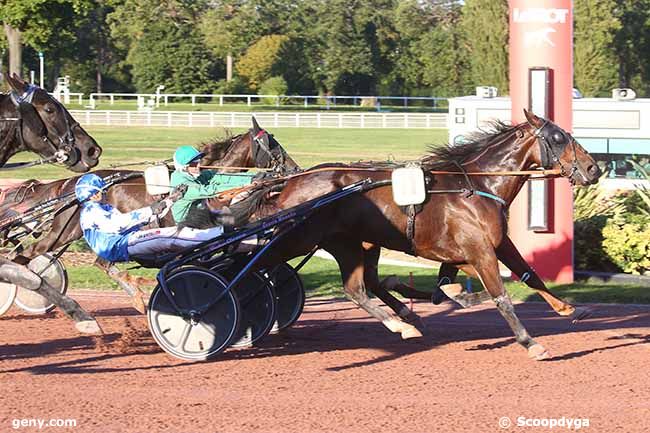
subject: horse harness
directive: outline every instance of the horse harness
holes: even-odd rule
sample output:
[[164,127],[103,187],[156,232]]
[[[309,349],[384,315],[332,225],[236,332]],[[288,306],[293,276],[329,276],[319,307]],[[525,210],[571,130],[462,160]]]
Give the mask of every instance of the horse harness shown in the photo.
[[69,119],[65,114],[65,110],[59,101],[53,98],[54,103],[62,109],[66,126],[66,131],[62,137],[55,132],[59,140],[59,146],[55,145],[49,137],[49,132],[46,126],[38,114],[32,103],[35,93],[40,88],[30,84],[26,90],[21,96],[13,90],[9,93],[10,99],[13,104],[17,109],[18,117],[14,117],[0,118],[0,121],[18,122],[17,136],[21,146],[24,146],[24,139],[23,128],[26,122],[30,128],[38,131],[37,134],[41,140],[52,148],[54,152],[52,156],[29,162],[13,163],[6,163],[0,170],[7,170],[23,168],[54,162],[63,163],[70,166],[76,164],[80,158],[79,150],[75,148],[75,139],[73,129],[80,126],[78,122],[75,121],[71,123]]
[[262,129],[255,135],[252,130],[250,132],[252,140],[252,151],[253,159],[258,167],[269,167],[276,171],[281,171],[286,159],[285,155],[282,149],[275,140],[271,141],[272,135],[265,130]]

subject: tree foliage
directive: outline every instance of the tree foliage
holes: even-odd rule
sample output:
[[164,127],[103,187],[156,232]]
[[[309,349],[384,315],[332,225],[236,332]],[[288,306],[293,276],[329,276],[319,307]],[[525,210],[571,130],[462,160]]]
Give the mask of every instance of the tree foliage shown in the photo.
[[464,50],[468,53],[469,61],[469,72],[468,77],[472,85],[487,85],[497,87],[502,94],[508,93],[509,86],[508,75],[509,64],[508,57],[508,44],[509,40],[508,21],[508,0],[467,0],[463,5],[461,23],[464,40]]
[[241,76],[247,79],[252,89],[256,90],[263,81],[272,76],[277,75],[281,66],[283,49],[289,38],[284,35],[268,35],[260,38],[247,49],[245,53],[239,60],[236,68]]
[[576,0],[574,6],[575,21],[574,36],[575,40],[574,47],[574,83],[584,96],[607,96],[616,85],[618,80],[618,69],[616,52],[614,44],[616,33],[620,28],[620,22],[615,15],[616,0]]
[[[22,0],[0,0],[0,17],[5,25],[17,30],[17,38],[25,46],[24,61],[29,69],[37,69],[37,50],[45,50],[48,74],[53,78],[60,74],[70,75],[77,91],[106,90],[151,91],[163,83],[168,91],[228,90],[255,91],[261,83],[272,77],[281,77],[288,85],[287,92],[304,94],[323,93],[360,95],[383,94],[450,96],[465,94],[478,85],[496,85],[502,94],[508,92],[508,0]],[[587,96],[606,96],[615,87],[633,87],[639,96],[647,96],[650,89],[650,0],[575,0],[575,85]],[[232,58],[235,66],[235,81],[224,82],[226,58]],[[7,41],[0,40],[0,46],[7,48]]]

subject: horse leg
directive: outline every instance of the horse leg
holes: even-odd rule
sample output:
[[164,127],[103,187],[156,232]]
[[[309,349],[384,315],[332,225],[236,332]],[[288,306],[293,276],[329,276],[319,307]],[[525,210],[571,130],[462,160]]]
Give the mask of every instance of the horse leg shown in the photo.
[[501,277],[499,271],[497,258],[495,253],[489,250],[487,244],[484,248],[480,248],[476,245],[472,245],[470,250],[477,251],[486,251],[486,253],[470,262],[474,266],[482,283],[486,290],[492,297],[499,311],[506,321],[514,333],[517,342],[527,349],[529,357],[536,360],[541,360],[550,358],[550,353],[540,344],[534,341],[516,315],[512,302],[506,291]]
[[588,308],[576,307],[555,296],[545,285],[541,279],[525,260],[509,237],[505,237],[501,244],[496,250],[498,258],[505,265],[524,283],[536,291],[553,309],[558,315],[571,318],[574,322],[589,316],[590,312]]
[[99,257],[98,256],[94,264],[94,265],[106,273],[106,275],[118,284],[132,299],[132,305],[139,313],[144,314],[146,313],[146,305],[144,299],[144,294],[137,283],[128,273],[128,271],[121,271],[113,264]]
[[367,295],[364,280],[364,252],[360,242],[356,242],[344,238],[340,238],[322,247],[334,256],[340,268],[345,293],[348,298],[371,315],[384,324],[391,332],[400,333],[403,339],[423,336],[414,326],[403,321],[397,316],[387,312],[373,302]]
[[63,295],[36,274],[24,267],[8,260],[0,257],[0,280],[8,282],[39,293],[52,303],[61,309],[67,316],[75,321],[75,327],[79,332],[93,334],[102,334],[102,331],[95,319],[90,315],[75,301],[67,296]]
[[386,283],[391,277],[387,278],[380,282],[378,275],[378,264],[381,248],[377,246],[373,245],[369,248],[364,245],[364,281],[366,288],[380,299],[400,317],[405,321],[415,326],[420,329],[425,327],[420,317],[404,304],[388,292],[389,287]]
[[437,305],[449,298],[441,289],[441,286],[446,285],[453,284],[455,280],[458,273],[458,269],[456,266],[446,263],[442,263],[438,275],[438,280],[433,292],[430,296],[432,303]]

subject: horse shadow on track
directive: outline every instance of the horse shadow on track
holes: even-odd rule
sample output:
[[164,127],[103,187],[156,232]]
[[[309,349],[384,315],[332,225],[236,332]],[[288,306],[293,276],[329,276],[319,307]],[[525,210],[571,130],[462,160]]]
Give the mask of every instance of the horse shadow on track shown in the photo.
[[[346,314],[351,309],[350,304],[339,301],[322,302],[308,303],[309,307],[295,326],[279,334],[267,336],[254,348],[226,350],[211,362],[268,358],[299,355],[317,352],[322,353],[370,349],[383,351],[381,355],[337,367],[330,367],[330,371],[339,371],[381,363],[421,352],[434,351],[451,343],[476,341],[476,345],[463,350],[494,350],[516,343],[509,328],[494,308],[459,310],[450,304],[423,313],[416,303],[416,311],[422,315],[426,330],[424,338],[404,341],[396,334],[391,333],[381,324],[363,316],[351,317]],[[168,368],[194,364],[177,360],[171,357],[157,358],[153,365],[145,360],[142,366],[131,365],[123,367],[102,366],[100,362],[124,357],[160,355],[161,349],[156,345],[145,326],[141,329],[128,329],[131,325],[125,320],[127,329],[122,333],[109,334],[102,337],[81,337],[52,340],[46,343],[7,345],[0,347],[0,361],[40,357],[49,354],[67,354],[78,351],[78,356],[71,360],[30,366],[2,371],[7,372],[25,371],[37,374],[56,374],[105,373]],[[596,309],[590,319],[574,324],[565,319],[557,317],[543,304],[521,304],[516,307],[520,317],[534,337],[607,330],[626,329],[628,333],[606,338],[614,344],[556,356],[551,361],[562,361],[629,346],[650,344],[650,308],[641,309],[639,314],[631,315],[621,306]],[[127,313],[121,309],[104,310],[105,316]],[[334,313],[334,318],[315,318],[316,313]],[[487,343],[477,341],[495,339],[499,340]],[[336,313],[340,313],[346,317],[336,318]]]

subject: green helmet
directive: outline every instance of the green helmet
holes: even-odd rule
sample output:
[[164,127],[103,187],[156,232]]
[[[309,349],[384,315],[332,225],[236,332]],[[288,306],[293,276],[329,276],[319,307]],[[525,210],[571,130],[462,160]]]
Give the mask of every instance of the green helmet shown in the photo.
[[175,164],[181,166],[187,166],[192,162],[201,158],[205,155],[200,152],[195,148],[191,146],[181,146],[176,149],[173,158]]

